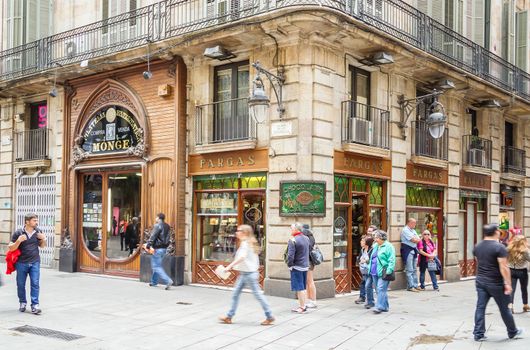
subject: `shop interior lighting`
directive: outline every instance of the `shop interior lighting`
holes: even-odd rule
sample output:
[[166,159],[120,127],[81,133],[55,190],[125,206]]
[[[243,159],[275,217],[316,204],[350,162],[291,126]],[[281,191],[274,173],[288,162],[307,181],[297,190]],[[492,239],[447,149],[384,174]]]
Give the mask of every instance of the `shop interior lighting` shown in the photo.
[[209,47],[204,50],[203,56],[221,61],[222,61],[237,57],[232,53],[220,45],[218,45],[213,47]]

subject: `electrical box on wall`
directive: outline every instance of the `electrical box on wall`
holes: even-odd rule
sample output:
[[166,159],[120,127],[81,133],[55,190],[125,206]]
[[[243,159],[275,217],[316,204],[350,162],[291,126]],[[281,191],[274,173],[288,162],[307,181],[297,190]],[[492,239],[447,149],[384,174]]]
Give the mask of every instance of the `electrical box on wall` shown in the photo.
[[168,84],[158,85],[158,96],[163,97],[165,97],[171,95],[171,86]]

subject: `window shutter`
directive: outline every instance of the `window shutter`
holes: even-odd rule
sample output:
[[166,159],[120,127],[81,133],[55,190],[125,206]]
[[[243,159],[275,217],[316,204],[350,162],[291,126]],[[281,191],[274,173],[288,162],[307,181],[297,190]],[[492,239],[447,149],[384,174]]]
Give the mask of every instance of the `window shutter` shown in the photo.
[[484,0],[473,0],[473,11],[474,15],[473,22],[473,41],[482,46],[484,46],[484,34],[485,26],[484,28],[485,22],[484,24],[485,18],[485,5]]
[[6,45],[2,45],[6,49],[15,47],[23,44],[23,0],[6,0],[6,32],[7,36]]
[[428,15],[429,15],[429,6],[428,6],[429,1],[427,0],[417,0],[417,6],[416,6],[418,10]]
[[441,23],[444,24],[444,9],[445,1],[435,0],[430,0],[429,2],[430,8],[430,12],[429,16]]
[[528,11],[522,11],[516,13],[517,34],[516,61],[516,65],[523,70],[527,71],[528,63],[528,57],[527,53],[528,49]]
[[512,63],[514,63],[515,59],[515,0],[510,0],[509,3],[509,19],[508,23],[509,25],[509,29],[508,34],[509,32],[508,42],[509,46],[508,47],[508,61]]

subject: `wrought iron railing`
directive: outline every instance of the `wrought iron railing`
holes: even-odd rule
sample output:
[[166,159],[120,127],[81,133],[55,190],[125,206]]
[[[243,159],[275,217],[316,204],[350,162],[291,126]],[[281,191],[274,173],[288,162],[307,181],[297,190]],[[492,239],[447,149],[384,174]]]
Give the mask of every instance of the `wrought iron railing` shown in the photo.
[[524,150],[518,149],[514,147],[508,146],[504,146],[502,149],[503,158],[502,161],[503,166],[502,171],[506,173],[511,173],[519,175],[526,175],[526,153]]
[[353,101],[342,101],[342,142],[349,143],[358,143],[380,148],[389,149],[390,115],[389,111],[367,105]]
[[49,157],[49,150],[50,130],[47,128],[39,128],[30,130],[20,131],[15,133],[15,161],[26,161],[48,159]]
[[252,140],[256,139],[256,133],[257,125],[253,118],[249,117],[248,97],[210,103],[196,106],[195,121],[195,145],[203,145],[233,141],[248,140]]
[[155,42],[205,29],[229,25],[242,19],[283,9],[295,8],[308,9],[330,9],[344,14],[352,19],[367,25],[368,30],[380,31],[435,56],[443,61],[485,80],[493,85],[506,90],[530,102],[530,74],[524,71],[447,27],[437,22],[412,6],[400,0],[198,0],[166,0],[139,9],[68,31],[50,36],[18,47],[0,52],[0,80],[10,80],[55,68],[57,64],[64,65],[98,57]]
[[463,164],[466,165],[491,169],[492,165],[492,141],[472,135],[464,135],[462,139],[463,159]]
[[412,122],[412,126],[411,130],[412,136],[412,155],[421,156],[443,160],[448,160],[448,150],[449,130],[446,128],[443,134],[440,138],[433,138],[429,131],[429,127],[426,121],[418,120]]

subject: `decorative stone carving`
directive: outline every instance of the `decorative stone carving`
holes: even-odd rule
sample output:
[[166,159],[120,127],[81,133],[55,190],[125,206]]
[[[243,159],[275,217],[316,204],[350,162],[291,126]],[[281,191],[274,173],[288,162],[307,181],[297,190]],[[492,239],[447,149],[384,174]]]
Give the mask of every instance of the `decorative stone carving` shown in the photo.
[[61,249],[73,249],[73,242],[72,242],[68,227],[66,227],[63,231],[63,233],[61,243]]
[[72,159],[71,166],[74,166],[83,160],[87,158],[88,158],[89,154],[82,148],[82,146],[84,142],[84,138],[80,135],[79,135],[75,137],[74,142],[72,153]]
[[97,97],[85,114],[89,115],[93,114],[102,107],[107,104],[120,103],[122,104],[132,111],[134,111],[138,116],[138,111],[134,104],[127,95],[120,91],[112,88],[110,88],[101,95]]

